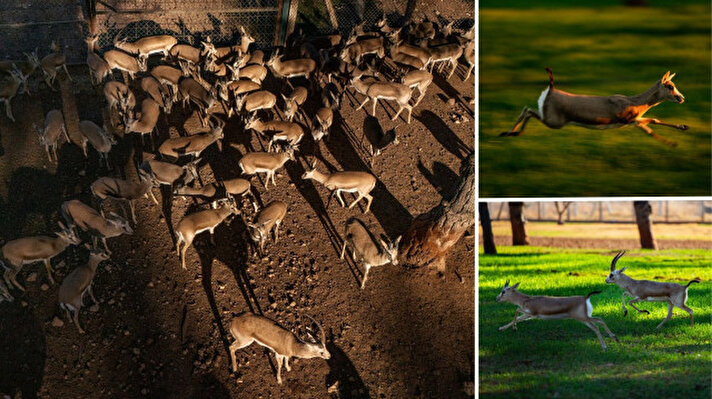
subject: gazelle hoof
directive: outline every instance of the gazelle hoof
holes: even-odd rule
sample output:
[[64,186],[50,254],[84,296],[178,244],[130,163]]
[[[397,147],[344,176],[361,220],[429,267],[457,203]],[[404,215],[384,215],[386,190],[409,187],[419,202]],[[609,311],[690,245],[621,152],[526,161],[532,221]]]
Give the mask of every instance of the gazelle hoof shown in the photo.
[[689,126],[687,125],[682,124],[684,125],[679,125],[679,129],[682,130],[688,130],[689,128]]

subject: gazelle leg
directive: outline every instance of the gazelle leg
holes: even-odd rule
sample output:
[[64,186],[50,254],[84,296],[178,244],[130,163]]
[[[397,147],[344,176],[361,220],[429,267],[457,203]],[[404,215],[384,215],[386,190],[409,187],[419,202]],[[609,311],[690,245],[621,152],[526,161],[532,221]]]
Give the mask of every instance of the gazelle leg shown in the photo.
[[99,301],[95,298],[93,291],[93,286],[90,284],[87,289],[87,292],[92,300],[94,304],[98,305]]
[[80,334],[84,334],[85,333],[83,329],[81,327],[79,323],[78,317],[79,315],[79,309],[74,309],[72,313],[73,313],[73,315],[72,319],[78,330]]
[[286,371],[291,371],[291,368],[288,363],[289,359],[289,358],[285,356],[284,358],[283,356],[283,360]]
[[503,331],[511,326],[516,325],[517,322],[528,320],[532,318],[532,316],[527,314],[524,314],[518,317],[515,317],[515,320],[505,325],[498,328],[499,331]]
[[132,218],[134,225],[138,224],[137,223],[135,211],[135,205],[133,201],[134,200],[129,200],[129,206]]
[[344,241],[341,253],[340,255],[340,259],[344,259],[345,251],[346,251],[347,243],[348,242]]
[[359,193],[359,195],[356,200],[353,201],[348,207],[348,209],[350,209],[354,206],[362,199],[365,197],[363,195]]
[[346,205],[344,201],[341,196],[341,190],[337,189],[335,192],[335,195],[336,197],[339,201],[342,207],[345,207]]
[[676,146],[677,144],[676,142],[665,138],[661,136],[656,133],[650,128],[647,125],[650,121],[646,119],[641,119],[636,122],[636,126],[655,139],[667,145]]
[[155,204],[160,207],[160,206],[151,188],[149,191],[149,192],[152,199]]
[[189,246],[190,245],[186,242],[183,247],[181,251],[181,263],[182,269],[186,270],[185,261],[185,260],[187,249]]
[[6,99],[1,100],[5,103],[6,113],[7,117],[13,122],[15,122],[15,120],[12,114],[12,111],[10,101],[7,99]]
[[371,267],[372,266],[368,264],[364,264],[365,268],[364,274],[361,285],[360,289],[364,289],[366,281],[367,281],[369,271]]
[[533,117],[536,119],[541,120],[541,118],[538,113],[538,112],[533,110],[528,107],[524,107],[520,115],[514,125],[510,131],[501,133],[499,136],[516,136],[520,135],[523,131],[529,119]]
[[279,355],[275,353],[275,355],[277,366],[277,378],[278,384],[282,385],[281,374],[282,360],[282,356]]
[[274,233],[275,239],[275,245],[278,242],[278,238],[279,222],[276,222],[275,225]]
[[684,310],[689,314],[690,318],[690,325],[693,326],[694,326],[693,310],[687,306],[683,304],[682,306],[677,306],[680,308]]
[[647,310],[641,310],[636,307],[633,303],[644,301],[637,297],[631,300],[630,300],[628,304],[640,313],[650,314],[648,313],[651,313]]
[[373,198],[370,194],[364,194],[364,196],[367,200],[368,201],[365,212],[363,213],[368,213],[370,210],[370,208]]
[[611,331],[607,326],[603,320],[603,319],[596,317],[590,317],[589,319],[593,322],[595,322],[601,324],[609,336],[617,341],[619,341],[617,337]]
[[52,285],[56,284],[53,278],[53,270],[51,266],[50,259],[46,258],[44,261],[48,277],[49,280]]
[[398,117],[403,110],[404,108],[402,104],[399,104],[399,109],[395,115],[391,118],[392,121],[398,118]]
[[364,100],[356,110],[358,110],[362,108],[370,99],[369,97],[366,97]]
[[592,330],[593,330],[596,335],[597,336],[604,351],[608,348],[607,347],[600,332],[598,328],[593,322],[589,321],[581,321]]
[[638,120],[643,120],[647,123],[657,124],[660,125],[674,128],[680,130],[688,130],[690,126],[683,124],[673,124],[669,123],[653,118],[642,118]]
[[660,329],[672,316],[673,306],[672,302],[668,302],[668,313],[666,317],[663,320],[656,328],[656,329]]
[[16,280],[16,276],[19,271],[20,270],[12,269],[7,269],[4,276],[6,281],[8,281],[8,285],[11,286],[10,282],[23,292],[25,291],[25,288]]

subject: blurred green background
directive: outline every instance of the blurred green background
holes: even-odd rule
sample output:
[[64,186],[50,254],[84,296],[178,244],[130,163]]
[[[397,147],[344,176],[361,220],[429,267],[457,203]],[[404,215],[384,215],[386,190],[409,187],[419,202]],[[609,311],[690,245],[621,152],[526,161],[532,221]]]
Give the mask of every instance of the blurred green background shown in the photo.
[[[565,196],[656,195],[709,195],[712,176],[710,115],[711,107],[710,1],[647,1],[644,7],[624,6],[622,1],[505,1],[483,0],[480,4],[480,193],[482,197],[542,197]],[[645,116],[690,126],[689,131],[679,131],[668,127],[651,125],[655,132],[678,143],[678,147],[668,147],[633,126],[597,131],[571,125],[557,130],[547,128],[538,121],[531,120],[522,136],[498,138],[498,134],[510,129],[524,106],[536,107],[539,95],[548,85],[546,66],[553,68],[557,88],[577,94],[608,95],[613,94],[634,95],[645,91],[668,70],[677,74],[673,81],[686,98],[685,104],[662,103],[647,112]]]

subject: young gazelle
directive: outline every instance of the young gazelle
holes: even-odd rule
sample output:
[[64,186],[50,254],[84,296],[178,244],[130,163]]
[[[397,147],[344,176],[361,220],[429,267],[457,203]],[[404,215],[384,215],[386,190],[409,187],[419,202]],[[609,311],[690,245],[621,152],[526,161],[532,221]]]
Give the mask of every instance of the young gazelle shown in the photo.
[[412,107],[409,103],[412,95],[411,89],[406,85],[399,83],[377,81],[373,82],[365,82],[358,78],[352,78],[350,84],[356,91],[366,96],[365,100],[361,103],[357,110],[362,108],[367,102],[372,101],[373,105],[372,110],[372,116],[375,116],[377,103],[379,99],[390,100],[395,100],[399,107],[398,111],[390,120],[395,120],[404,109],[408,110],[408,114],[407,123],[410,124],[413,105]]
[[209,122],[211,130],[207,132],[198,133],[190,136],[180,137],[176,137],[167,139],[160,145],[158,150],[162,155],[175,158],[186,155],[191,155],[198,157],[208,147],[215,142],[219,151],[222,151],[222,139],[224,138],[223,127],[225,122],[217,118],[212,118]]
[[97,248],[97,242],[100,238],[107,252],[111,253],[108,249],[106,239],[116,237],[125,234],[133,234],[133,230],[130,225],[129,221],[112,212],[106,217],[103,216],[93,208],[85,204],[78,200],[71,200],[63,203],[61,207],[61,214],[71,228],[78,227],[85,231],[89,231],[93,239],[93,247]]
[[148,198],[150,196],[154,203],[159,206],[158,202],[151,190],[153,186],[152,181],[147,177],[145,173],[139,172],[140,182],[134,182],[127,180],[109,177],[102,177],[93,182],[90,187],[92,193],[98,203],[99,210],[103,216],[104,214],[102,205],[105,200],[110,199],[128,202],[132,220],[136,225],[135,205],[134,201],[142,197]]
[[601,293],[601,291],[593,291],[585,296],[556,297],[548,296],[533,296],[520,293],[517,289],[520,283],[510,286],[508,279],[496,299],[497,302],[503,301],[518,305],[513,321],[499,328],[500,332],[512,326],[515,331],[518,322],[533,319],[574,319],[580,321],[592,330],[597,336],[604,351],[607,347],[599,330],[595,323],[601,324],[610,337],[618,341],[617,337],[611,332],[603,320],[597,317],[592,317],[593,307],[590,300],[590,296]]
[[401,236],[397,237],[395,241],[386,243],[382,238],[379,238],[380,246],[375,240],[374,236],[368,229],[363,222],[355,218],[350,218],[346,223],[344,242],[341,253],[340,258],[343,259],[346,251],[347,245],[351,247],[352,257],[355,262],[359,260],[363,261],[364,267],[363,278],[361,284],[361,289],[364,289],[370,268],[376,266],[381,266],[391,262],[394,265],[398,265],[398,250]]
[[288,160],[295,160],[293,147],[288,147],[285,152],[270,153],[268,152],[251,152],[244,155],[238,163],[241,169],[243,174],[250,175],[261,173],[266,173],[266,176],[264,184],[266,189],[268,189],[268,184],[271,178],[272,183],[276,186],[275,179],[274,177],[277,170],[283,167]]
[[237,365],[235,352],[256,342],[262,346],[270,349],[275,355],[277,363],[277,383],[282,384],[281,373],[282,365],[288,371],[292,370],[288,363],[291,357],[307,359],[314,358],[330,359],[330,354],[326,348],[326,339],[324,331],[320,324],[308,316],[320,331],[320,342],[316,341],[312,335],[313,342],[307,342],[302,340],[293,333],[272,320],[262,316],[250,313],[245,313],[233,318],[228,329],[235,340],[229,347],[233,372],[237,372]]
[[265,90],[260,90],[259,91],[255,91],[235,97],[235,108],[238,113],[244,108],[248,116],[251,116],[259,110],[272,110],[276,104],[276,96],[270,92]]
[[684,97],[677,89],[672,81],[675,74],[671,75],[669,71],[649,89],[643,93],[633,96],[614,95],[604,96],[576,95],[554,88],[554,80],[552,70],[546,67],[549,77],[549,86],[541,94],[538,101],[538,111],[528,107],[524,108],[511,130],[501,133],[500,136],[517,136],[522,134],[528,120],[533,117],[551,129],[559,129],[567,125],[572,124],[589,128],[615,128],[632,124],[641,129],[647,134],[668,145],[676,145],[676,143],[654,133],[648,124],[657,124],[681,130],[688,130],[688,125],[667,123],[653,118],[643,118],[646,111],[664,101],[672,101],[680,104],[684,102]]
[[7,261],[7,265],[0,260],[0,264],[4,269],[4,279],[9,287],[13,285],[25,292],[25,288],[17,282],[16,277],[23,265],[42,260],[45,265],[50,283],[54,284],[53,274],[53,270],[51,266],[51,259],[61,253],[70,245],[78,245],[81,241],[72,228],[68,228],[59,221],[59,226],[61,230],[55,233],[55,238],[44,236],[25,237],[10,241],[4,244],[0,250],[4,259]]
[[[44,128],[40,128],[33,123],[33,126],[37,132],[40,144],[44,147],[50,162],[58,162],[57,152],[57,148],[59,145],[59,140],[63,135],[67,142],[70,142],[67,133],[62,113],[61,110],[50,110],[45,117]],[[54,161],[51,155],[54,155]]]
[[155,36],[144,37],[134,42],[127,42],[126,38],[114,42],[115,47],[125,51],[128,53],[137,55],[140,63],[145,71],[147,60],[150,54],[157,53],[162,53],[165,58],[168,55],[171,48],[177,44],[177,39],[169,35],[159,35]]
[[204,200],[212,202],[222,199],[238,196],[243,197],[248,196],[253,206],[255,212],[257,212],[258,206],[252,188],[251,184],[248,180],[240,178],[225,180],[207,184],[202,187],[194,188],[186,186],[177,188],[174,193],[177,196],[200,197]]
[[83,305],[83,298],[87,293],[95,304],[99,304],[94,296],[92,288],[92,284],[98,265],[103,261],[109,259],[109,253],[104,249],[100,249],[92,248],[90,254],[87,264],[79,266],[73,270],[65,277],[60,286],[58,294],[58,301],[60,306],[67,314],[68,318],[72,319],[80,334],[85,333],[81,327],[78,319],[80,310]]
[[266,65],[270,67],[275,77],[286,79],[287,84],[291,87],[290,78],[302,76],[309,80],[311,79],[311,75],[316,69],[316,61],[310,58],[302,58],[284,61],[281,60],[281,54],[277,51],[275,51],[267,62]]
[[287,212],[287,204],[281,201],[274,201],[261,210],[253,222],[246,222],[252,240],[256,242],[259,245],[260,253],[264,253],[264,247],[266,242],[269,237],[269,233],[273,230],[274,234],[275,245],[278,241],[278,233],[279,227]]
[[347,192],[358,193],[357,199],[347,207],[351,208],[362,199],[367,199],[367,204],[364,214],[369,212],[373,198],[370,194],[377,182],[376,178],[370,173],[357,171],[342,171],[329,174],[319,172],[315,167],[314,162],[309,169],[303,174],[302,179],[312,179],[322,184],[334,194],[339,201],[342,207],[346,205],[341,196],[341,192]]
[[616,255],[612,261],[609,276],[605,279],[606,283],[612,283],[617,285],[623,289],[622,298],[622,305],[625,317],[627,314],[627,310],[625,306],[626,295],[634,298],[627,303],[640,313],[650,314],[648,310],[639,310],[633,303],[642,301],[667,302],[668,308],[668,313],[666,317],[655,329],[660,329],[672,316],[673,307],[677,307],[687,312],[690,317],[690,325],[694,326],[693,310],[686,305],[688,294],[687,290],[692,283],[700,283],[700,279],[695,279],[684,285],[673,283],[666,283],[647,280],[635,280],[623,273],[628,267],[618,270],[614,269],[619,258],[625,254],[625,251],[621,251]]
[[263,122],[257,119],[256,115],[251,115],[245,125],[245,129],[253,129],[262,135],[269,138],[268,151],[271,152],[277,142],[286,142],[287,145],[293,148],[296,147],[303,138],[304,132],[301,125],[294,122],[274,120],[265,122]]
[[117,70],[128,73],[130,79],[134,79],[135,75],[140,72],[145,71],[145,67],[135,57],[120,50],[109,50],[103,53],[103,57],[108,66],[110,71]]
[[66,67],[66,58],[59,45],[53,41],[51,47],[53,52],[43,58],[40,63],[47,86],[54,90],[53,84],[58,70],[63,69],[71,82],[72,79]]
[[[205,231],[209,231],[211,235],[211,240],[213,240],[213,235],[215,228],[223,222],[228,216],[239,214],[240,212],[234,199],[228,199],[220,201],[220,205],[215,209],[210,209],[196,212],[186,216],[179,222],[176,228],[177,239],[176,246],[176,251],[180,259],[182,268],[186,270],[185,261],[185,255],[188,248],[192,243],[196,235]],[[181,250],[181,243],[183,245]]]

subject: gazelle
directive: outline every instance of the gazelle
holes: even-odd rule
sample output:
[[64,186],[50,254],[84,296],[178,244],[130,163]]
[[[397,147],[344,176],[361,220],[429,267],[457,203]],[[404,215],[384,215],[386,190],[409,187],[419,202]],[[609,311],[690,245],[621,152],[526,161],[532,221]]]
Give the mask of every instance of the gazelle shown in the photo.
[[100,56],[95,52],[96,48],[96,43],[99,37],[98,35],[86,36],[85,41],[87,44],[87,55],[86,62],[90,71],[90,80],[93,85],[97,85],[102,84],[104,80],[110,73],[110,68],[108,63]]
[[[176,228],[177,239],[176,250],[181,262],[181,266],[185,271],[185,255],[188,248],[192,243],[196,235],[204,231],[209,231],[211,235],[211,240],[215,229],[219,225],[229,216],[239,214],[240,212],[233,199],[223,200],[216,209],[210,209],[196,212],[186,216],[179,222]],[[181,250],[181,243],[183,245]]]
[[153,76],[147,76],[142,78],[140,84],[141,88],[163,109],[164,113],[169,114],[171,111],[173,102],[171,93],[170,93],[169,89],[162,84]]
[[215,87],[208,90],[198,81],[192,78],[185,78],[179,82],[178,89],[183,100],[183,104],[185,107],[190,100],[192,102],[198,107],[201,123],[205,127],[210,112],[210,108],[214,106],[217,100],[217,88]]
[[109,50],[103,53],[103,57],[112,72],[115,68],[120,71],[128,73],[131,79],[138,73],[146,70],[144,65],[138,61],[135,57],[120,50]]
[[593,308],[590,299],[591,295],[600,294],[602,291],[593,291],[585,296],[554,297],[550,296],[533,296],[520,293],[517,289],[520,283],[510,286],[508,279],[496,298],[497,302],[503,301],[518,305],[513,321],[499,328],[500,332],[512,326],[515,331],[518,322],[537,318],[546,320],[551,319],[574,319],[580,321],[592,330],[597,336],[604,351],[607,347],[599,330],[595,323],[602,325],[610,337],[618,341],[617,337],[613,334],[601,318],[592,316]]
[[88,157],[87,143],[90,143],[105,161],[108,169],[111,169],[108,158],[108,154],[116,141],[107,131],[106,127],[101,128],[93,122],[85,120],[79,122],[79,130],[82,137],[82,147],[85,157]]
[[233,65],[227,64],[227,67],[231,72],[233,79],[246,79],[251,81],[259,85],[261,85],[267,74],[267,69],[265,66],[258,64],[254,64],[248,65],[244,67],[240,67],[237,65]]
[[274,231],[274,237],[275,245],[278,241],[278,231],[281,223],[287,213],[287,204],[281,201],[274,201],[263,208],[255,218],[254,222],[246,222],[252,240],[259,245],[260,253],[264,253],[264,247],[267,240],[269,238],[270,232]]
[[160,65],[153,68],[150,72],[150,74],[169,89],[172,95],[173,101],[175,103],[178,99],[178,86],[181,79],[183,75],[181,71],[173,67],[165,65]]
[[198,159],[183,166],[173,164],[152,159],[143,161],[139,169],[143,173],[150,179],[155,187],[162,185],[170,186],[171,188],[183,186],[197,179],[198,175],[197,167]]
[[376,178],[370,173],[357,171],[342,171],[329,174],[320,172],[315,169],[315,161],[308,170],[303,174],[302,179],[312,179],[322,184],[336,196],[342,207],[346,205],[341,196],[341,192],[349,192],[358,194],[358,198],[347,207],[350,209],[362,199],[367,199],[367,204],[364,214],[369,212],[373,198],[370,194],[377,182]]
[[238,113],[244,108],[245,112],[250,116],[259,110],[263,109],[272,111],[272,110],[276,104],[276,96],[270,92],[265,90],[259,90],[236,97],[236,105],[235,107]]
[[357,40],[356,36],[352,35],[346,42],[346,45],[341,52],[339,56],[344,61],[358,65],[361,61],[364,55],[371,54],[375,54],[380,60],[385,56],[384,41],[382,37],[378,37],[366,38],[361,40]]
[[351,247],[353,261],[361,260],[364,265],[364,273],[360,288],[364,289],[370,268],[391,263],[395,266],[398,265],[398,252],[401,236],[397,237],[395,241],[384,241],[383,238],[379,238],[380,245],[376,242],[374,237],[363,222],[355,218],[350,218],[346,223],[344,241],[340,257],[343,260],[346,251],[347,245]]
[[261,173],[266,173],[264,185],[267,190],[270,179],[275,187],[276,185],[274,177],[276,171],[284,166],[285,163],[289,160],[295,161],[293,148],[288,147],[285,152],[270,153],[268,152],[251,152],[244,155],[238,163],[243,174],[250,175]]
[[286,107],[284,112],[285,116],[285,119],[291,122],[296,114],[299,112],[301,106],[305,103],[307,99],[308,93],[307,89],[301,86],[297,86],[289,96],[282,95],[285,102]]
[[71,228],[77,226],[84,231],[89,231],[92,235],[93,241],[93,245],[96,249],[98,239],[102,240],[105,249],[110,253],[106,241],[107,238],[117,237],[123,234],[133,234],[133,230],[127,220],[112,212],[106,218],[94,209],[78,200],[71,200],[63,203],[61,207],[61,213]]
[[186,44],[177,44],[170,49],[170,54],[180,67],[182,76],[190,76],[200,74],[200,65],[202,58],[200,49],[194,47]]
[[409,87],[399,83],[385,82],[378,81],[368,83],[363,81],[359,78],[354,78],[350,81],[350,85],[358,92],[366,96],[366,98],[360,105],[357,110],[361,108],[369,101],[373,101],[372,115],[375,116],[376,106],[379,99],[395,100],[400,108],[390,120],[395,120],[404,109],[408,110],[407,124],[411,122],[412,107],[409,103],[412,93]]
[[[44,147],[50,162],[58,162],[57,152],[57,148],[59,145],[59,140],[63,135],[67,142],[70,142],[63,117],[62,112],[55,109],[48,112],[45,118],[44,127],[41,128],[34,124],[32,125],[37,132],[40,144]],[[53,160],[51,154],[55,155]]]
[[401,83],[413,90],[417,88],[420,95],[413,106],[415,108],[424,97],[427,89],[432,82],[433,78],[432,74],[424,70],[415,70],[407,73],[401,77]]
[[219,151],[222,151],[222,140],[224,137],[223,128],[225,123],[217,118],[212,118],[209,123],[211,130],[207,132],[198,133],[190,136],[180,137],[176,137],[167,139],[160,145],[158,150],[160,154],[170,157],[177,158],[184,155],[191,155],[197,157],[208,147],[212,144],[216,142]]
[[255,115],[252,115],[245,124],[245,129],[253,129],[262,135],[269,138],[268,152],[269,150],[271,152],[274,147],[276,142],[286,142],[288,146],[294,148],[301,140],[303,138],[304,132],[300,124],[293,122],[275,120],[264,122],[260,121]]
[[61,253],[70,245],[78,245],[81,241],[73,229],[59,222],[59,226],[61,230],[55,233],[56,237],[41,236],[27,237],[17,239],[9,241],[0,248],[3,258],[7,261],[7,265],[0,260],[0,264],[4,269],[4,273],[3,277],[9,288],[14,285],[23,292],[26,289],[17,282],[16,276],[20,271],[23,265],[33,263],[41,260],[44,262],[50,283],[54,285],[53,270],[51,266],[51,259]]
[[162,53],[164,57],[168,56],[169,52],[177,43],[177,39],[169,35],[158,35],[154,36],[144,37],[134,42],[127,42],[125,38],[114,42],[114,46],[129,53],[138,55],[139,62],[143,67],[144,71],[146,68],[147,60],[150,54],[158,53]]
[[7,117],[13,122],[16,122],[12,113],[11,101],[17,93],[22,81],[21,73],[17,69],[9,71],[10,76],[0,80],[0,102],[4,103]]
[[622,305],[624,312],[624,316],[628,314],[625,305],[626,296],[632,297],[628,304],[640,313],[650,314],[648,310],[639,310],[633,303],[642,301],[667,302],[668,308],[668,313],[666,317],[655,329],[660,329],[672,316],[673,307],[677,307],[687,312],[690,317],[690,325],[694,326],[693,310],[685,305],[688,298],[688,288],[693,283],[700,283],[699,279],[692,280],[685,285],[673,283],[666,283],[647,280],[636,280],[624,274],[627,267],[616,271],[615,267],[618,259],[624,255],[626,251],[621,251],[614,258],[611,264],[610,273],[606,279],[606,283],[612,283],[617,285],[623,289],[622,298]]
[[147,97],[142,101],[141,108],[141,112],[138,116],[139,119],[130,119],[126,122],[125,129],[125,133],[137,133],[141,135],[141,139],[143,143],[144,135],[149,135],[153,144],[153,133],[156,129],[156,125],[160,114],[160,105],[156,101],[149,97]]
[[95,304],[99,304],[94,296],[92,288],[92,283],[98,266],[103,260],[108,260],[110,256],[106,249],[101,249],[91,248],[88,262],[84,265],[79,266],[73,270],[65,277],[60,286],[58,294],[58,301],[61,308],[67,313],[67,317],[73,321],[80,334],[85,333],[81,327],[78,319],[80,310],[83,305],[83,298],[87,293]]
[[293,87],[289,81],[290,78],[302,76],[309,80],[311,79],[311,74],[316,70],[316,61],[309,58],[304,58],[282,61],[279,53],[276,50],[275,52],[266,63],[271,69],[275,76],[286,80],[290,87]]
[[281,369],[283,365],[287,371],[291,370],[288,363],[291,357],[307,359],[314,358],[330,359],[330,354],[326,348],[326,340],[323,328],[313,319],[309,317],[319,328],[321,341],[307,342],[302,340],[293,333],[266,317],[250,313],[245,313],[233,318],[228,329],[235,340],[230,346],[230,350],[233,372],[237,372],[237,365],[235,352],[256,342],[260,345],[270,349],[275,355],[277,363],[277,383],[282,384]]
[[53,41],[51,46],[52,52],[41,60],[40,63],[47,86],[54,90],[53,84],[57,74],[57,70],[62,69],[64,70],[70,80],[72,80],[71,76],[68,71],[66,65],[66,58],[59,45]]
[[333,120],[333,112],[331,108],[327,107],[322,107],[317,110],[314,119],[313,124],[317,128],[311,132],[315,141],[319,141],[325,136],[329,134],[330,130]]
[[627,125],[633,124],[654,138],[668,145],[676,145],[676,143],[654,133],[648,124],[657,124],[681,130],[687,130],[689,126],[667,123],[657,119],[643,117],[646,111],[664,101],[683,103],[685,98],[677,89],[672,81],[675,74],[671,75],[669,71],[649,89],[643,93],[633,96],[614,95],[608,96],[594,96],[573,94],[554,88],[554,80],[552,70],[546,67],[549,77],[549,87],[542,92],[538,101],[538,111],[525,107],[511,130],[500,134],[500,136],[517,136],[522,134],[528,120],[533,117],[551,129],[558,129],[570,124],[591,128],[615,128]]
[[0,61],[0,74],[10,74],[10,71],[14,71],[19,72],[23,87],[22,93],[29,94],[28,78],[35,70],[41,66],[37,54],[37,48],[32,53],[23,53],[27,59],[26,61],[14,60]]
[[198,188],[188,187],[189,186],[180,187],[175,190],[174,194],[178,196],[201,197],[207,201],[214,202],[218,200],[238,196],[242,197],[249,196],[255,212],[257,212],[258,208],[251,184],[248,180],[240,178],[234,178],[234,179],[219,181],[215,183],[210,183]]
[[142,197],[148,198],[150,196],[154,203],[159,206],[158,202],[151,190],[153,185],[151,180],[143,173],[139,173],[140,181],[138,182],[109,177],[102,177],[98,179],[91,184],[90,189],[94,197],[97,201],[100,212],[104,215],[102,206],[105,200],[110,199],[128,202],[132,220],[136,224],[135,206],[134,201]]
[[103,85],[103,92],[110,109],[117,109],[122,118],[122,119],[131,118],[133,115],[133,110],[136,105],[136,99],[133,93],[126,84],[116,81],[109,81]]
[[[446,78],[449,79],[457,68],[458,59],[463,55],[463,47],[458,43],[450,43],[429,48],[431,58],[429,62],[431,73],[434,64],[439,62],[446,63],[452,68]],[[420,46],[426,46],[425,41]]]

